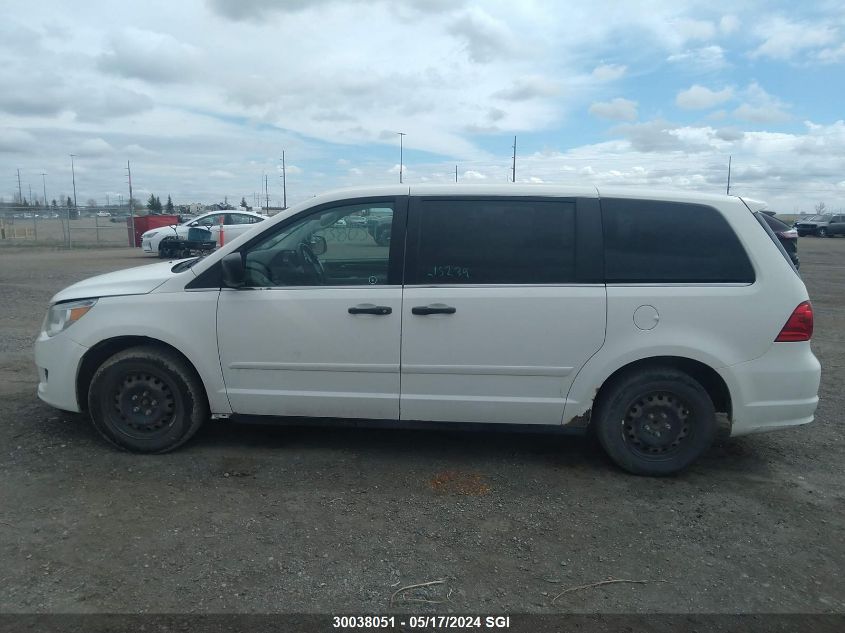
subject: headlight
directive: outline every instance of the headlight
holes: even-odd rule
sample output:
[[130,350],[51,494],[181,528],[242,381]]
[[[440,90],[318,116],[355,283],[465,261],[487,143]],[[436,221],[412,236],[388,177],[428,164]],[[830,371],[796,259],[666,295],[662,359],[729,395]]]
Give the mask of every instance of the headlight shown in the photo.
[[51,337],[65,330],[85,315],[96,303],[97,299],[85,299],[87,300],[74,301],[56,304],[51,306],[45,318],[43,329],[46,334]]
[[150,238],[156,235],[157,233],[157,231],[150,231],[143,234],[142,233],[142,238]]

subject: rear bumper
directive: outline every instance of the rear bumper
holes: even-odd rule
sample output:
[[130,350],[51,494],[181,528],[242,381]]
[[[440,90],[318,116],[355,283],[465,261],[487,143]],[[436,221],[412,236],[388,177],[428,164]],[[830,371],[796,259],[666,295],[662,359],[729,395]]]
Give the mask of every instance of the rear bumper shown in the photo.
[[39,380],[37,395],[44,402],[58,409],[75,412],[81,411],[76,392],[76,383],[79,366],[87,348],[75,342],[63,333],[49,338],[42,331],[35,343],[35,360],[38,370]]
[[732,430],[731,435],[735,436],[780,429],[809,423],[813,421],[818,402],[818,392],[821,370],[820,363],[812,353],[809,342],[792,342],[788,343],[774,343],[768,352],[755,360],[723,368],[719,371],[731,391],[732,403]]

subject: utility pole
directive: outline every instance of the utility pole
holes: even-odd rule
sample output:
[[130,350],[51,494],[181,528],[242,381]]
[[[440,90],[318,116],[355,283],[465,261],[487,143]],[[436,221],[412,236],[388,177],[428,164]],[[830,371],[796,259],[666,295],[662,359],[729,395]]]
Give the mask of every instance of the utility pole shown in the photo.
[[75,180],[75,175],[74,160],[73,160],[76,155],[70,154],[72,166],[72,177],[74,197],[74,209],[75,215],[78,215],[78,209],[76,193]]
[[[72,177],[74,197],[74,214],[78,215],[75,180],[75,174],[74,159],[75,155],[70,154],[72,166]],[[70,226],[71,212],[69,208],[67,210],[67,238],[68,249],[72,248],[71,224]]]
[[517,142],[517,138],[518,137],[514,136],[513,150],[512,169],[512,182],[516,183],[515,182],[516,156]]
[[455,182],[458,183],[458,167],[456,164],[455,169]]
[[49,208],[49,203],[47,198],[46,189],[46,180],[45,178],[47,174],[42,172],[40,175],[42,176],[43,191],[45,208]]
[[266,172],[264,176],[265,196],[266,207],[265,209],[267,214],[269,215],[269,209],[270,207],[269,202],[269,198],[268,177]]
[[403,182],[403,138],[406,134],[402,132],[396,132],[400,137],[400,160],[399,181],[401,185]]
[[285,156],[285,152],[283,149],[281,158],[282,164],[282,170],[283,192],[283,209],[287,209],[286,196],[286,175]]
[[729,160],[728,173],[727,182],[726,195],[730,195],[730,187],[731,173],[731,169],[732,155],[729,155]]
[[20,169],[17,169],[18,190],[19,190],[18,204],[22,206],[23,205],[23,201],[21,187],[20,173]]
[[134,211],[133,196],[131,176],[131,169],[130,162],[127,160],[127,168],[129,191],[129,208],[130,218],[131,242],[131,246],[135,247],[135,243],[136,239],[135,234]]

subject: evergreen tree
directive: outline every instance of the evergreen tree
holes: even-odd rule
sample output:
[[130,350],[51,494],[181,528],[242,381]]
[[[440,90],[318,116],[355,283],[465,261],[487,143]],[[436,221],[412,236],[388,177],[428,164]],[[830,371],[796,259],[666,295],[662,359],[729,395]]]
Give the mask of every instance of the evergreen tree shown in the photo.
[[240,203],[240,207],[245,208],[243,209],[248,209],[248,206],[244,196],[242,199]]
[[69,195],[66,200],[66,207],[69,208],[73,207],[73,202]]
[[168,214],[172,214],[174,211],[174,206],[170,195],[168,195],[167,201],[165,209]]

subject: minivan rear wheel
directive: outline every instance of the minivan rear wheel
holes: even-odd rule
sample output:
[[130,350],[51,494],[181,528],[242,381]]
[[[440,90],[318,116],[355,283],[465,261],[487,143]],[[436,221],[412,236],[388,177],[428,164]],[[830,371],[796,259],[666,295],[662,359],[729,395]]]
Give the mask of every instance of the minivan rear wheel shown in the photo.
[[823,238],[828,236],[828,231],[826,228],[822,227],[820,228],[819,228],[817,232],[818,236]]
[[615,380],[600,397],[595,424],[597,437],[610,458],[620,467],[634,474],[656,476],[673,474],[689,466],[711,446],[715,438],[718,426],[712,401],[705,389],[688,374],[671,368],[662,368],[628,373]]
[[118,352],[103,363],[93,376],[88,393],[89,410],[94,426],[105,439],[122,449],[142,453],[164,453],[179,447],[196,433],[210,414],[203,386],[195,371],[177,354],[169,350],[150,346],[138,346]]

